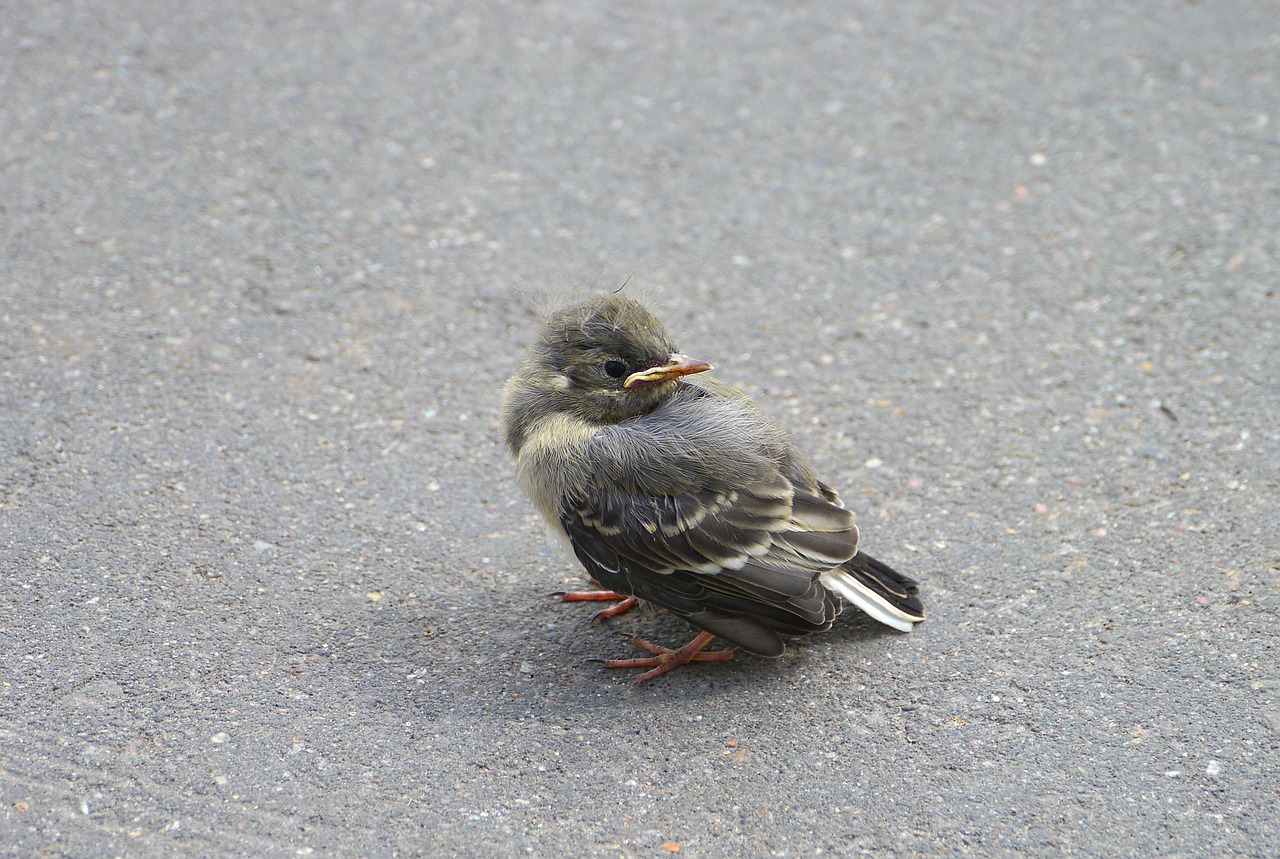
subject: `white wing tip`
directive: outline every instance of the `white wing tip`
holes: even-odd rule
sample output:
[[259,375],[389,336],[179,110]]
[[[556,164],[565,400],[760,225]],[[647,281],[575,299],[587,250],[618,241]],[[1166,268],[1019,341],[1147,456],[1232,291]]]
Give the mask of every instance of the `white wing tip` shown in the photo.
[[822,574],[821,583],[863,611],[873,619],[885,625],[903,632],[913,632],[914,625],[922,620],[906,613],[892,605],[881,596],[847,575],[840,574],[837,570]]

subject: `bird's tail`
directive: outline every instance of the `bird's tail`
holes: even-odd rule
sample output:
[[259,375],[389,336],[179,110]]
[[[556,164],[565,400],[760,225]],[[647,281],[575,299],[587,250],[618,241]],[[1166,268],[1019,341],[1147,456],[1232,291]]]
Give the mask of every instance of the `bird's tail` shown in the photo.
[[822,584],[881,623],[904,632],[910,632],[916,623],[924,620],[924,612],[918,593],[918,583],[897,572],[885,564],[859,551],[856,556],[844,564],[822,575]]

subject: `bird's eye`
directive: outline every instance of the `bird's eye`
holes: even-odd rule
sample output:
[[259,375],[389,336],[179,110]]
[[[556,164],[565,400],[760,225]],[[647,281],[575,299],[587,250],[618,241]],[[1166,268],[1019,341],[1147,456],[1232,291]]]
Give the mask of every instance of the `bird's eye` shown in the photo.
[[612,378],[619,379],[623,377],[627,372],[627,368],[625,363],[616,359],[610,359],[604,363],[603,368],[606,374]]

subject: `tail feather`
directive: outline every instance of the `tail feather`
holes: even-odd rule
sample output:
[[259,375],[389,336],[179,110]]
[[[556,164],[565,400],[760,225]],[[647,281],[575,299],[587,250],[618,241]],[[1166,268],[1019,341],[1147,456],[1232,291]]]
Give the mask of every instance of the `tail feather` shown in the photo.
[[918,594],[918,584],[913,580],[897,572],[885,564],[859,551],[853,559],[821,576],[822,584],[879,622],[904,632],[910,632],[915,624],[924,620],[924,610]]

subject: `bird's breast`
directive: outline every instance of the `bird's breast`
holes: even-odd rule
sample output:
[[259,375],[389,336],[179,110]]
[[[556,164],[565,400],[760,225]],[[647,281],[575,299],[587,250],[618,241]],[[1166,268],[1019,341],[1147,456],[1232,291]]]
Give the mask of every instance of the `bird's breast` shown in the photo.
[[530,431],[517,457],[517,474],[520,485],[544,518],[556,530],[560,530],[560,511],[567,498],[579,495],[589,481],[587,449],[596,430],[584,422],[565,415],[552,415],[538,421]]

